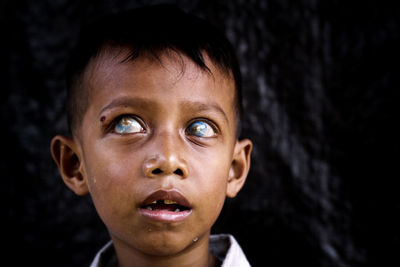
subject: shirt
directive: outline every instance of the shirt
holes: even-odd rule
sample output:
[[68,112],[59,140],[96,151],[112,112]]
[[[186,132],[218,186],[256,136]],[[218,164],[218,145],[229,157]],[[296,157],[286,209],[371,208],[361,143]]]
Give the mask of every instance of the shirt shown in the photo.
[[[209,248],[211,253],[221,262],[222,262],[221,267],[251,267],[245,255],[240,246],[232,235],[226,234],[220,234],[218,235],[211,235]],[[117,263],[117,260],[115,252],[112,241],[109,241],[104,247],[99,250],[90,266],[91,267],[115,267]]]

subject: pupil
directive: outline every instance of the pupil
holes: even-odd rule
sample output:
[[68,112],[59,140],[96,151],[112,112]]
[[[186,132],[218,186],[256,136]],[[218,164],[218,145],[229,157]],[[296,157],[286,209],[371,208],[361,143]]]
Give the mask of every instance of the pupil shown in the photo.
[[122,125],[125,126],[129,126],[130,125],[130,121],[126,118],[123,118],[121,122]]
[[195,132],[203,134],[206,129],[206,125],[200,122],[196,123],[194,126],[194,130]]

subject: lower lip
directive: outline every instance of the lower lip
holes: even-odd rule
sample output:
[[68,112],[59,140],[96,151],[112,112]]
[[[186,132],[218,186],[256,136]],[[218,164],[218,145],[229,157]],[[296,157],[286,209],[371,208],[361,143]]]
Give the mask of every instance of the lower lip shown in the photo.
[[156,221],[167,222],[177,222],[182,221],[189,217],[192,212],[192,210],[187,210],[179,212],[160,210],[154,211],[156,210],[150,210],[142,208],[140,208],[140,212],[143,216]]

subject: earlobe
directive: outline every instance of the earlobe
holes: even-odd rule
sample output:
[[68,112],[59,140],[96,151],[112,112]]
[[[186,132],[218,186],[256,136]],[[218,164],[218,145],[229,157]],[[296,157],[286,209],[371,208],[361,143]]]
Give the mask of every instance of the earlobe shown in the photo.
[[227,193],[226,192],[227,197],[231,198],[235,197],[240,190],[243,186],[248,174],[250,166],[250,158],[252,147],[252,142],[248,139],[244,139],[236,142],[234,152],[234,154],[228,178]]
[[58,167],[63,180],[66,185],[73,191],[78,195],[84,195],[88,194],[88,189],[86,181],[83,176],[81,169],[81,164],[80,155],[78,154],[77,145],[73,139],[62,135],[57,135],[52,139],[50,148],[52,156]]

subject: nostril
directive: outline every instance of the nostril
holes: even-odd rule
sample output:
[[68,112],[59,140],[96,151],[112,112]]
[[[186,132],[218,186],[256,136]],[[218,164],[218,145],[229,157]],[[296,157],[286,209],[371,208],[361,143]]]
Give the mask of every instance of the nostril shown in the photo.
[[183,176],[183,171],[180,169],[176,169],[174,172],[174,174],[181,176]]
[[159,168],[157,168],[153,170],[152,173],[153,174],[158,174],[162,173],[162,170]]

